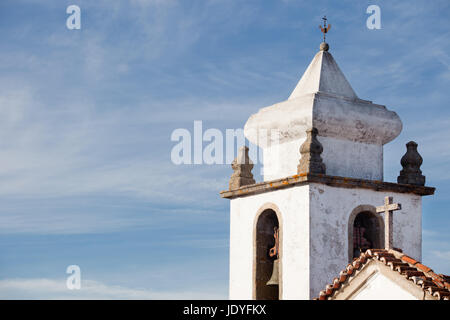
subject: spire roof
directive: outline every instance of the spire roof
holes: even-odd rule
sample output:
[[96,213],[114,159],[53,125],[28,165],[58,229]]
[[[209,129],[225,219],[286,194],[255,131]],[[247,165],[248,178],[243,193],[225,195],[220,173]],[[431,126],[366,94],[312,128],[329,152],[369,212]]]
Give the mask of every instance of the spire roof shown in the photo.
[[371,101],[359,99],[328,50],[329,46],[323,43],[290,97],[286,100],[261,109],[250,117],[244,127],[244,134],[250,142],[264,149],[264,179],[267,181],[281,178],[295,174],[298,163],[298,149],[305,139],[307,130],[313,127],[318,130],[318,139],[323,146],[322,158],[328,175],[364,179],[383,180],[383,151],[382,146],[397,137],[402,129],[402,122],[395,112],[388,110],[385,106],[372,103]]
[[294,90],[288,99],[293,99],[308,94],[320,92],[330,93],[336,95],[352,99],[356,99],[358,98],[356,94],[340,69],[333,57],[328,51],[329,45],[323,42],[320,47],[321,50],[317,53],[311,62]]

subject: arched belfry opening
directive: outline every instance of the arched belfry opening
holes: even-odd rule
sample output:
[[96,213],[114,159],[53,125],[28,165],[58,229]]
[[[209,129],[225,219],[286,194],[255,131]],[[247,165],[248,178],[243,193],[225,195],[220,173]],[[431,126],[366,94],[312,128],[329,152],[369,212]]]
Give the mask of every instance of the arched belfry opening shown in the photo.
[[370,206],[362,206],[357,212],[356,208],[351,215],[349,221],[349,261],[351,261],[359,256],[360,254],[368,249],[375,249],[384,248],[383,238],[384,232],[384,227],[382,217],[375,212],[375,208]]
[[266,209],[258,216],[255,224],[254,255],[254,298],[260,300],[278,300],[280,296],[281,271],[280,254],[281,242],[280,237],[281,233],[280,222],[275,211],[271,209]]

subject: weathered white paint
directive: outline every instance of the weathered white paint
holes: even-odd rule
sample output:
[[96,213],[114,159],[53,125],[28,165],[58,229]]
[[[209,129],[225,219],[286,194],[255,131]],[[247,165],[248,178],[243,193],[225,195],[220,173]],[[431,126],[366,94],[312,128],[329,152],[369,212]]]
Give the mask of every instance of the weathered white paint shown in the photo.
[[[384,204],[384,196],[393,196],[395,201],[402,204],[402,210],[394,213],[394,246],[402,249],[407,254],[417,260],[421,260],[421,196],[354,188],[333,187],[316,183],[311,183],[254,195],[231,199],[230,256],[230,299],[253,299],[255,221],[258,212],[270,203],[279,208],[281,249],[281,299],[309,299],[315,297],[349,263],[349,218],[353,210],[360,206],[378,206]],[[330,175],[375,180],[383,180],[383,145],[391,141],[399,135],[402,129],[402,122],[396,113],[388,110],[383,106],[358,98],[331,55],[322,51],[317,54],[288,100],[261,109],[249,118],[244,128],[244,132],[249,141],[264,149],[264,177],[266,181],[296,174],[300,157],[299,148],[305,139],[307,128],[316,127],[319,132],[318,139],[325,149],[321,155],[326,166],[326,174]],[[380,284],[375,281],[374,288]]]
[[308,67],[294,90],[288,99],[294,99],[308,93],[315,93],[319,91],[332,93],[353,99],[358,97],[330,53],[320,50],[315,56]]
[[261,194],[248,197],[238,198],[231,200],[230,250],[230,289],[229,294],[231,299],[253,299],[253,278],[255,223],[257,213],[267,204],[275,204],[279,209],[282,223],[281,228],[281,268],[284,280],[282,286],[282,299],[309,299],[309,214],[309,186],[299,186],[298,187]]
[[383,146],[378,144],[372,144],[339,139],[330,137],[317,137],[323,146],[324,150],[321,156],[326,166],[326,171],[328,175],[367,179],[370,180],[383,180]]
[[[324,150],[321,156],[326,166],[327,175],[367,179],[370,180],[383,180],[383,149],[382,145],[357,142],[329,137],[320,137],[319,135],[318,139],[322,144]],[[278,179],[297,174],[297,168],[300,158],[300,154],[299,150],[306,137],[281,144],[273,145],[263,149],[264,163],[264,180],[266,181]]]
[[317,296],[325,287],[348,263],[348,223],[351,212],[360,205],[378,206],[383,203],[385,196],[393,196],[395,201],[402,204],[402,210],[394,212],[394,246],[402,248],[405,253],[417,260],[421,260],[421,197],[411,194],[389,193],[364,189],[337,188],[315,183],[298,186],[231,200],[230,253],[230,299],[253,299],[253,251],[256,213],[265,205],[269,203],[275,204],[279,209],[282,222],[281,228],[282,238],[281,248],[282,288],[281,299],[309,299]]
[[318,293],[349,263],[348,248],[348,224],[350,213],[357,207],[361,205],[370,205],[375,207],[384,204],[384,196],[393,196],[395,201],[402,204],[402,210],[394,212],[394,247],[401,248],[408,255],[420,261],[422,254],[422,236],[421,197],[413,194],[398,193],[377,191],[366,189],[352,189],[332,187],[319,184],[310,184],[310,255],[311,269],[310,291],[311,297],[318,296]]
[[316,127],[319,132],[318,138],[324,145],[323,157],[327,170],[327,174],[358,178],[381,180],[383,156],[382,146],[392,140],[400,134],[402,127],[402,122],[395,112],[387,110],[385,106],[380,105],[358,98],[330,54],[321,51],[316,55],[296,88],[288,100],[261,109],[250,117],[244,127],[244,133],[248,140],[264,149],[264,164],[267,173],[264,177],[265,181],[284,177],[297,173],[297,165],[300,157],[299,149],[305,138],[307,128]]
[[267,148],[263,149],[263,160],[264,164],[263,168],[264,180],[266,181],[278,179],[281,177],[285,177],[290,176],[297,174],[297,166],[299,163],[300,155],[299,151],[301,144],[305,141],[306,135],[303,139],[299,140],[290,141],[283,144],[275,144]]
[[364,285],[360,288],[358,292],[351,297],[351,300],[418,300],[416,297],[396,283],[382,274],[378,272],[370,277]]

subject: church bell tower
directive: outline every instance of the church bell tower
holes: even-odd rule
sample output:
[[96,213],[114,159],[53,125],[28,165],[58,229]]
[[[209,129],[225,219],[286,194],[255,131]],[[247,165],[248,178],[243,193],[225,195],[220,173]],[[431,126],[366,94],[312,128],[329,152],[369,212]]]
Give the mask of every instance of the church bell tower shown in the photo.
[[424,186],[425,179],[420,170],[422,159],[417,152],[417,144],[410,142],[406,153],[401,162],[403,168],[397,183],[383,182],[383,145],[395,139],[402,131],[402,123],[398,115],[384,106],[360,99],[352,88],[329,51],[329,45],[324,41],[292,93],[287,100],[261,109],[250,117],[244,127],[245,136],[249,141],[263,149],[264,163],[264,181],[256,183],[251,172],[253,165],[248,155],[248,147],[242,147],[232,166],[234,171],[227,191],[222,191],[221,196],[230,200],[230,268],[229,299],[311,299],[318,296],[320,290],[363,250],[370,248],[385,248],[384,214],[375,210],[390,196],[402,206],[394,215],[392,246],[420,261],[422,253],[422,196],[434,194],[434,188]]

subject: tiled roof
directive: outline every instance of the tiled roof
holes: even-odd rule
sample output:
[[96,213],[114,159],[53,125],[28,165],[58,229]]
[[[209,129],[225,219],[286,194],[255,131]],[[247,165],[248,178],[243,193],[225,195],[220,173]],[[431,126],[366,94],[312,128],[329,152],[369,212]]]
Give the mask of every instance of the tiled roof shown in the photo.
[[397,272],[408,280],[411,281],[423,290],[439,300],[450,300],[450,276],[434,273],[432,269],[424,265],[412,258],[402,253],[400,249],[393,250],[377,249],[370,249],[363,253],[351,263],[342,271],[340,272],[339,277],[333,279],[332,283],[327,285],[325,290],[321,291],[318,298],[314,300],[326,300],[331,298],[338,293],[340,288],[352,279],[359,270],[372,260],[377,260],[383,263],[385,266],[390,268],[393,272]]

